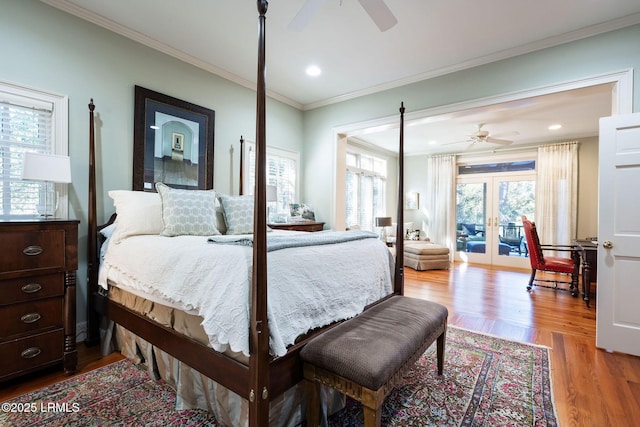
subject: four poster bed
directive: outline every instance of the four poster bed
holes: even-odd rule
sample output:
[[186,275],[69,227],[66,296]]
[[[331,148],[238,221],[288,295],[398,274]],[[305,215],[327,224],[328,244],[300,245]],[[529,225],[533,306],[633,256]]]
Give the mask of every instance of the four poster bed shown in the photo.
[[[394,262],[385,244],[365,232],[323,232],[317,233],[269,232],[266,223],[265,56],[265,16],[268,2],[259,0],[259,45],[257,91],[255,197],[250,195],[253,213],[253,227],[249,234],[226,236],[212,231],[212,237],[167,232],[167,216],[162,230],[123,236],[127,215],[141,216],[142,208],[149,216],[166,215],[166,211],[160,207],[172,201],[180,203],[186,192],[223,199],[212,190],[175,190],[157,183],[158,193],[118,191],[110,193],[117,210],[107,224],[98,227],[96,209],[94,103],[90,103],[90,153],[88,229],[88,280],[89,284],[88,343],[100,341],[99,323],[102,315],[117,325],[118,344],[127,358],[146,362],[148,370],[176,388],[179,406],[204,408],[213,411],[222,424],[258,426],[295,424],[301,422],[302,382],[302,364],[299,353],[310,338],[394,295],[403,295],[403,262]],[[398,179],[397,235],[402,235],[403,213],[403,108],[401,106]],[[396,241],[396,260],[403,260],[403,240]],[[103,253],[100,248],[101,235],[108,236],[108,249]],[[154,223],[150,217],[143,216],[145,228]],[[119,240],[110,234],[115,226]],[[323,262],[311,267],[313,260]]]

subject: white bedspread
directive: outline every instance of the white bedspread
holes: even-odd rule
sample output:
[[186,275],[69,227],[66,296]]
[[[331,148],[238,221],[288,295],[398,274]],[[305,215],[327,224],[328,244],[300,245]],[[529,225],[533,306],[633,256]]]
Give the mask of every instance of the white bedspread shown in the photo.
[[[134,236],[109,246],[100,271],[99,284],[107,290],[107,279],[124,289],[143,292],[166,301],[179,308],[197,313],[203,317],[203,326],[215,351],[225,351],[228,347],[249,356],[249,313],[252,248],[243,246],[210,244],[206,237],[196,236],[165,237],[161,236]],[[271,353],[280,357],[300,334],[336,321],[349,318],[363,311],[365,306],[392,292],[391,270],[389,252],[383,243],[374,238],[336,244],[285,249],[268,253],[268,310]]]

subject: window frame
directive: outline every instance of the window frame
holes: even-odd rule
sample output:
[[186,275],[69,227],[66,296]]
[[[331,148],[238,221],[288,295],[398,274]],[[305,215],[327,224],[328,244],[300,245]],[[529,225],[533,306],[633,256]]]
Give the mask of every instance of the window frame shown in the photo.
[[[55,93],[0,80],[0,100],[4,102],[11,103],[27,107],[46,108],[50,105],[52,114],[51,121],[51,154],[60,155],[68,155],[68,140],[69,136],[68,119],[68,96]],[[68,218],[68,184],[55,183],[53,187],[53,192],[58,194],[58,209],[55,217]],[[34,215],[5,215],[0,212],[0,218],[17,219],[32,218]]]
[[[381,179],[383,182],[383,186],[382,209],[386,212],[387,199],[388,195],[388,159],[383,155],[352,145],[347,145],[345,156],[355,155],[357,160],[357,165],[353,166],[348,164],[345,157],[345,174],[352,173],[359,176],[365,175],[370,177],[373,179]],[[372,169],[366,169],[361,167],[361,162],[362,156],[367,156],[379,161],[383,161],[385,166],[385,173],[382,174]],[[375,217],[381,215],[386,215],[386,213],[382,214],[377,214],[374,212],[371,221],[371,231],[375,231]],[[367,230],[368,228],[366,224],[361,224],[359,220],[357,225],[363,229]],[[347,204],[345,199],[345,219],[349,218],[346,209],[347,209]],[[344,224],[348,227],[354,224]],[[360,192],[359,197],[363,196]],[[360,186],[359,191],[361,191]]]

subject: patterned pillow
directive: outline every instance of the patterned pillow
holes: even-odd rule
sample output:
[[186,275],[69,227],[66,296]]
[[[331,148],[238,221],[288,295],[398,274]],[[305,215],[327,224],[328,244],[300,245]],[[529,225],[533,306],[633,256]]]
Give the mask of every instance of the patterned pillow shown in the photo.
[[192,190],[174,189],[162,183],[156,183],[156,188],[162,200],[162,215],[164,226],[160,234],[164,236],[195,235],[216,235],[220,233],[216,227],[216,213],[215,209],[216,193],[214,190]]
[[254,209],[254,195],[235,196],[225,195],[219,195],[219,199],[222,205],[225,220],[227,227],[227,234],[249,234],[253,233],[254,223],[253,225]]

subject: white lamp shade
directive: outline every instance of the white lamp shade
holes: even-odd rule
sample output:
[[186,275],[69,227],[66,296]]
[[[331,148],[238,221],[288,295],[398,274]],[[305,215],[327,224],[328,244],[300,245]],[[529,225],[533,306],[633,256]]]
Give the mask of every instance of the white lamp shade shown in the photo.
[[22,180],[42,181],[60,183],[71,183],[70,160],[69,156],[52,155],[29,152],[24,152],[23,161]]
[[267,185],[266,188],[266,201],[268,202],[272,202],[277,201],[277,186],[273,185]]

